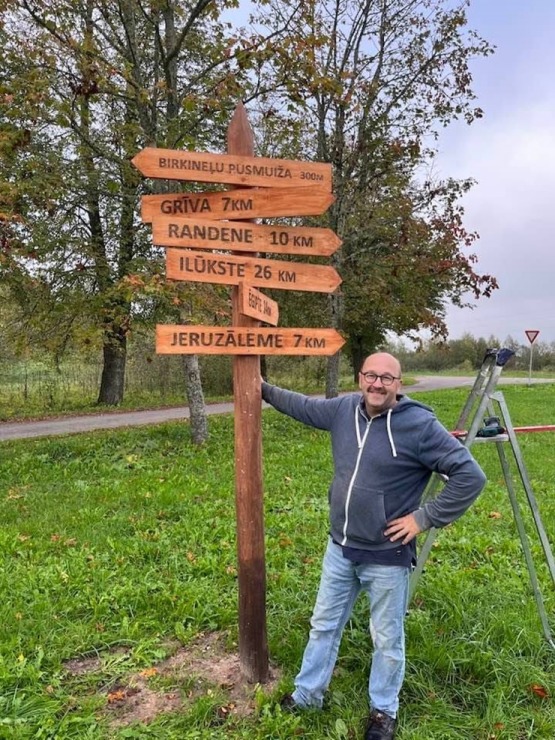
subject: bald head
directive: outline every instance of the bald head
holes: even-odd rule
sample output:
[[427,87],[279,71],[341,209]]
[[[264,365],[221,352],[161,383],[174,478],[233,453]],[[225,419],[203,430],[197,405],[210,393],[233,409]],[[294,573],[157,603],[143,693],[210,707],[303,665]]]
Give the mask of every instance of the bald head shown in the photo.
[[371,366],[376,365],[380,365],[380,367],[387,364],[387,372],[389,372],[393,375],[399,377],[401,376],[401,366],[399,361],[391,354],[384,352],[378,352],[370,355],[364,361],[361,371],[365,372],[370,369]]

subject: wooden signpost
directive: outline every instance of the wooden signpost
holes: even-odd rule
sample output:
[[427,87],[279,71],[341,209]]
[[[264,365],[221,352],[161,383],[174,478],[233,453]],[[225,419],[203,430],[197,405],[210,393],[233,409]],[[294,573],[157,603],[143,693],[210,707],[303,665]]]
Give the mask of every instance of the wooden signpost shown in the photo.
[[261,189],[241,189],[218,192],[146,195],[141,197],[141,217],[144,222],[151,222],[156,216],[175,216],[216,219],[241,220],[248,218],[260,218],[320,215],[336,200],[330,192],[316,188],[291,187],[291,188],[273,187]]
[[[166,247],[167,278],[232,285],[232,325],[228,327],[178,325],[158,325],[156,332],[156,350],[164,354],[233,354],[235,449],[235,500],[236,506],[239,606],[239,657],[242,674],[247,681],[265,683],[269,674],[265,603],[266,593],[261,437],[260,354],[332,355],[340,350],[345,340],[333,329],[277,328],[279,312],[277,303],[260,292],[257,287],[307,291],[334,292],[342,280],[331,266],[249,257],[252,252],[330,256],[342,243],[331,230],[276,226],[261,226],[245,220],[259,217],[314,215],[323,213],[334,200],[331,190],[331,165],[254,157],[253,136],[243,105],[238,105],[228,129],[227,155],[146,148],[131,161],[146,177],[236,185],[240,188],[223,192],[143,196],[142,219],[153,224],[154,243]],[[195,251],[189,247],[216,250],[220,253]]]
[[227,222],[204,219],[169,216],[156,216],[152,218],[153,240],[154,244],[161,246],[202,248],[224,250],[239,250],[245,252],[265,252],[320,256],[331,256],[343,243],[331,229],[302,227],[291,227],[253,224],[240,221]]

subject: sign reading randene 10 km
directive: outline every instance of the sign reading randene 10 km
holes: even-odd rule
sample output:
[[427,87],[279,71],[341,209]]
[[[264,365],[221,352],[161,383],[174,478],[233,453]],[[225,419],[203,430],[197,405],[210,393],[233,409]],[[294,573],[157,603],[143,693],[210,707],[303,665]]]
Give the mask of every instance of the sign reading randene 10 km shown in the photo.
[[228,222],[205,219],[164,216],[153,216],[152,223],[154,244],[162,246],[201,248],[255,252],[264,251],[285,254],[300,254],[316,256],[331,256],[343,243],[331,229],[302,227],[287,227],[279,225],[261,225],[238,221]]

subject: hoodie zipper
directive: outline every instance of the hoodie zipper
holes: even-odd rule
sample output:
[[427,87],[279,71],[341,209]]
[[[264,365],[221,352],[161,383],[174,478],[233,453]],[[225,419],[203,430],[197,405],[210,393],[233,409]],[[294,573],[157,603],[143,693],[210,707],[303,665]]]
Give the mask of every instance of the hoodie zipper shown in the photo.
[[[345,521],[343,529],[343,537],[340,545],[346,545],[347,541],[347,535],[349,519],[349,508],[352,492],[360,463],[365,443],[374,417],[366,420],[366,428],[364,434],[361,438],[358,420],[358,413],[361,413],[358,407],[355,410],[355,423],[358,445],[358,454],[354,470],[349,485],[345,502],[344,512],[345,514]],[[390,408],[387,412],[386,422],[387,434],[390,445],[392,456],[396,459],[397,453],[391,429],[391,415],[392,409]]]
[[355,408],[355,421],[358,444],[358,451],[356,463],[349,485],[345,502],[345,521],[343,529],[343,536],[341,545],[346,545],[347,539],[347,534],[349,518],[349,507],[352,491],[357,474],[365,443],[372,423],[372,419],[367,420],[364,434],[361,439],[358,418],[359,408]]

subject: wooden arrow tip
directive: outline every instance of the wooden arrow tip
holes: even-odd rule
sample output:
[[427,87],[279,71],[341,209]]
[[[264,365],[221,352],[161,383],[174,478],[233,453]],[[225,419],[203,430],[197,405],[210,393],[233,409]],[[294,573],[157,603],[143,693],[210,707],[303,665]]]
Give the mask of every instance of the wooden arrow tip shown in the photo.
[[254,135],[247,114],[245,107],[241,101],[236,108],[229,124],[227,133],[228,149],[228,153],[243,156],[253,156],[254,152]]

